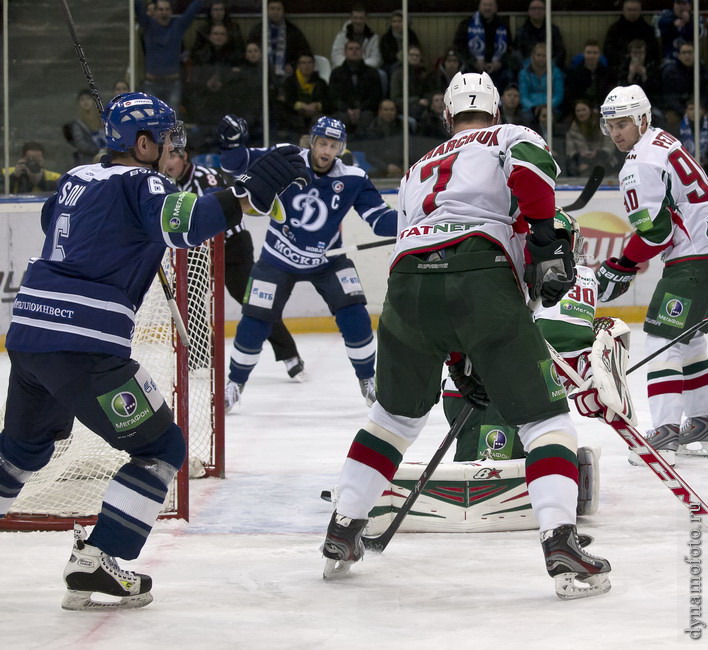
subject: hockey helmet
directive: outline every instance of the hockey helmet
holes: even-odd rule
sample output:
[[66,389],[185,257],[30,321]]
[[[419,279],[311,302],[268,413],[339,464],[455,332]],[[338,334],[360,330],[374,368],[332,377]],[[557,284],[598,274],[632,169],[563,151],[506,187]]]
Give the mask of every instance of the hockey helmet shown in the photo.
[[346,128],[343,122],[337,119],[325,116],[321,116],[313,125],[310,132],[310,144],[314,144],[316,137],[322,137],[338,141],[340,144],[339,154],[344,151],[346,145],[347,135]]
[[499,108],[500,96],[490,76],[486,72],[480,73],[467,73],[457,72],[452,79],[444,95],[445,111],[445,122],[451,131],[454,116],[462,112],[471,111],[479,111],[487,113],[496,118]]
[[558,238],[565,238],[569,241],[576,263],[583,256],[584,240],[581,230],[576,219],[559,207],[556,207],[556,211],[554,219],[554,225]]
[[140,132],[148,132],[156,144],[163,144],[168,133],[171,137],[171,143],[177,148],[184,147],[186,143],[186,134],[183,123],[177,120],[175,111],[158,98],[141,92],[129,92],[115,96],[107,105],[104,112],[105,133],[108,149],[121,152],[128,151],[135,143]]
[[628,86],[619,86],[610,91],[600,109],[601,117],[600,126],[603,133],[608,137],[609,133],[606,124],[606,120],[629,116],[637,127],[641,127],[642,117],[646,116],[648,127],[651,123],[651,105],[644,91],[640,86],[635,84]]

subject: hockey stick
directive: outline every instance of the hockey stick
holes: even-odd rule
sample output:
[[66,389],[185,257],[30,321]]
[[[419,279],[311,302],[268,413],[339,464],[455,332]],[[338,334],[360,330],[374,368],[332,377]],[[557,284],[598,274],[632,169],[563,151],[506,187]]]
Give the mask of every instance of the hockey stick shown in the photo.
[[708,325],[708,318],[705,318],[686,330],[663,347],[649,355],[629,369],[628,369],[626,374],[630,373],[649,362],[651,360],[671,347],[689,337],[697,331],[700,330]]
[[[594,167],[581,193],[575,201],[561,209],[568,211],[574,211],[584,208],[600,186],[604,178],[605,172],[604,167],[598,165]],[[350,252],[365,250],[372,248],[394,244],[397,238],[388,238],[380,240],[357,245],[353,245],[329,250],[325,252],[325,256],[330,257]]]
[[585,207],[591,198],[592,198],[604,179],[605,171],[604,167],[598,165],[593,168],[587,181],[583,189],[577,199],[568,205],[561,208],[566,211],[572,211],[579,210]]
[[[708,506],[687,483],[641,435],[634,427],[623,421],[617,414],[610,420],[603,414],[602,419],[608,424],[621,436],[628,446],[659,478],[674,495],[695,515],[708,515]],[[581,386],[584,382],[582,378],[563,358],[551,345],[547,343],[548,349],[555,364],[560,367],[569,380],[577,387]]]
[[[67,0],[62,0],[67,26],[91,94],[102,121],[104,116],[104,109],[102,100],[87,61],[83,48],[78,39],[73,18]],[[189,348],[189,339],[187,330],[164,271],[160,265],[158,272],[158,277],[164,293],[174,322],[181,341],[185,347]]]
[[432,475],[457,437],[473,410],[472,405],[467,401],[448,433],[413,487],[410,493],[401,506],[393,520],[382,534],[376,537],[361,537],[365,548],[377,552],[382,552],[386,547],[419,496],[429,481]]

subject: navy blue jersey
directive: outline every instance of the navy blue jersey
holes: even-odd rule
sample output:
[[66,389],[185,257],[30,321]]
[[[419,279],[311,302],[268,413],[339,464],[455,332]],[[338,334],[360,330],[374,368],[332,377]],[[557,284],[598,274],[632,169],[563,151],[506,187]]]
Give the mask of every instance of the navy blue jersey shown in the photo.
[[[325,256],[325,251],[342,246],[340,227],[347,212],[352,208],[371,226],[375,234],[382,236],[395,236],[397,232],[397,212],[386,204],[378,191],[364,171],[357,167],[345,164],[337,158],[327,174],[317,174],[311,167],[308,150],[303,148],[301,155],[306,161],[313,180],[302,190],[293,184],[280,194],[286,214],[286,221],[281,224],[271,219],[261,254],[261,259],[288,272],[305,273],[322,269],[333,262]],[[223,171],[232,174],[239,174],[261,156],[266,155],[268,148],[239,148],[222,151],[221,160]]]
[[41,216],[42,228],[46,235],[41,257],[32,259],[14,304],[12,320],[6,339],[7,349],[31,352],[71,351],[96,352],[129,357],[136,312],[153,280],[167,246],[175,248],[193,247],[226,228],[227,218],[217,197],[212,194],[201,197],[189,192],[178,192],[172,182],[160,173],[141,167],[94,164],[74,168],[60,179],[57,192],[44,203]]

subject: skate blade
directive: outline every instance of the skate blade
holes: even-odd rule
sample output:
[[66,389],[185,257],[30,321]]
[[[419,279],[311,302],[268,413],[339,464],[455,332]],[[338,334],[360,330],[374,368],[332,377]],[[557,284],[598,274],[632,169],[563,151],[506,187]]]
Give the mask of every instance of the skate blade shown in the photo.
[[306,382],[308,378],[305,372],[306,371],[303,371],[290,378],[292,379],[290,380],[296,381],[294,382],[302,383]]
[[[669,450],[657,450],[657,451],[667,463],[669,465],[673,468],[676,464],[676,452]],[[630,465],[637,466],[641,466],[646,465],[635,452],[631,451],[629,452],[628,461]]]
[[678,454],[688,456],[708,456],[708,442],[696,441],[691,443],[683,444],[679,445]]
[[571,600],[589,597],[602,594],[608,592],[611,587],[608,574],[604,573],[594,575],[581,579],[577,578],[577,573],[570,572],[557,575],[554,577],[556,594],[561,600]]
[[323,575],[323,579],[337,579],[347,574],[354,563],[354,561],[347,561],[331,559],[326,559]]
[[[95,611],[111,609],[127,609],[144,607],[152,602],[153,598],[150,592],[131,596],[125,596],[113,601],[100,601],[90,598],[93,592],[85,591],[67,590],[62,602],[61,607],[66,610],[73,611]],[[109,597],[105,594],[101,594],[102,596]]]

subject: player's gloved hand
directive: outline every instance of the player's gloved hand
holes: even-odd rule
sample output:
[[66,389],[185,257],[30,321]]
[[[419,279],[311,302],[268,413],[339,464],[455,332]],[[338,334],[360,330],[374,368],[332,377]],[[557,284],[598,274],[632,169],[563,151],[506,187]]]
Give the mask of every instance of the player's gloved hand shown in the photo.
[[631,261],[624,257],[620,261],[616,258],[612,257],[603,262],[597,271],[596,276],[598,283],[598,299],[602,302],[607,302],[616,299],[628,291],[631,282],[636,275],[638,270],[636,266],[626,265]]
[[305,161],[300,154],[300,148],[293,145],[288,145],[275,148],[260,158],[245,172],[236,177],[234,188],[237,196],[247,195],[251,206],[259,213],[266,215],[272,211],[275,197],[294,182],[302,189],[310,182],[310,178]]
[[595,418],[604,416],[606,412],[606,407],[600,402],[597,389],[593,386],[591,381],[585,383],[578,391],[571,395],[571,398],[574,399],[577,410],[582,416]]
[[232,114],[228,114],[220,119],[218,126],[218,131],[219,147],[226,150],[248,145],[249,137],[248,123],[245,119]]
[[530,222],[532,230],[527,237],[526,246],[530,259],[525,268],[524,279],[528,286],[531,300],[534,301],[540,298],[544,307],[551,307],[558,303],[565,294],[571,289],[575,282],[575,263],[570,242],[564,239],[558,239],[553,226],[553,219]]
[[460,394],[477,409],[484,409],[489,405],[490,400],[483,385],[478,377],[474,373],[467,357],[457,352],[454,352],[450,354],[446,364],[449,370],[449,374]]

